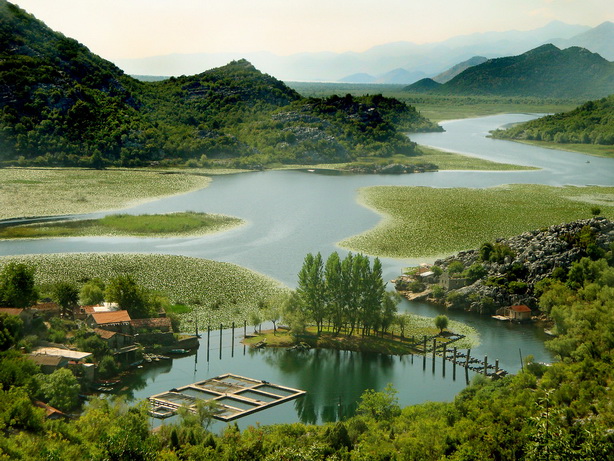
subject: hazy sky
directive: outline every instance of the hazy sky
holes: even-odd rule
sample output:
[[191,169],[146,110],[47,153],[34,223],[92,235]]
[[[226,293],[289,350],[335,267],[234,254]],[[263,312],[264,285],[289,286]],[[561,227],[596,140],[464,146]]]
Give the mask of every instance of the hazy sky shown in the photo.
[[421,43],[437,42],[453,36],[489,31],[528,30],[540,27],[555,19],[571,24],[595,26],[607,20],[614,21],[614,0],[227,0],[12,0],[18,5],[54,29],[85,44],[92,51],[107,59],[135,58],[176,53],[269,51],[281,55],[303,52],[326,51],[340,52],[351,51],[362,52],[376,45],[398,41]]

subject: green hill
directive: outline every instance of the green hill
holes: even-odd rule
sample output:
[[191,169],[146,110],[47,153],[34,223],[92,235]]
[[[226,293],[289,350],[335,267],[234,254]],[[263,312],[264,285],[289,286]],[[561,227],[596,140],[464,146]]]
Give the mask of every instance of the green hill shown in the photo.
[[493,137],[504,139],[527,140],[545,141],[563,143],[614,145],[614,95],[594,101],[590,101],[579,107],[569,112],[551,115],[517,125],[505,130],[497,130],[491,133]]
[[0,0],[0,164],[85,166],[102,167],[108,165],[137,166],[153,164],[180,164],[191,162],[202,165],[222,163],[226,166],[257,167],[276,162],[292,163],[349,161],[364,155],[388,156],[396,153],[413,154],[415,147],[399,130],[437,130],[441,128],[419,115],[415,109],[397,101],[379,96],[314,99],[306,99],[280,81],[255,69],[249,62],[242,60],[192,76],[149,82],[136,80],[111,63],[93,54],[83,45],[54,31],[13,4]]
[[[449,81],[429,91],[438,94],[525,96],[560,98],[599,98],[614,93],[614,63],[608,61],[598,55],[583,48],[573,47],[562,50],[550,44],[546,44],[520,55],[493,59],[467,69]],[[416,91],[422,89],[409,86],[406,91]]]

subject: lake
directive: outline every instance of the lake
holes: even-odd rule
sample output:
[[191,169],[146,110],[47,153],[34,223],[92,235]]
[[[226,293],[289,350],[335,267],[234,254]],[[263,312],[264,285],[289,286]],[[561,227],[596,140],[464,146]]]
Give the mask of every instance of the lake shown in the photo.
[[[132,214],[192,211],[227,214],[244,219],[247,225],[220,234],[190,238],[160,239],[99,237],[0,242],[0,255],[75,252],[129,252],[177,254],[234,263],[267,275],[293,287],[305,254],[319,252],[326,258],[334,250],[343,257],[347,252],[335,246],[337,242],[375,226],[381,217],[356,203],[357,189],[374,185],[396,185],[446,187],[485,187],[515,183],[532,183],[554,185],[614,185],[614,160],[600,158],[486,138],[488,131],[507,124],[530,119],[536,116],[511,114],[442,123],[446,132],[409,135],[417,143],[497,161],[541,167],[538,171],[485,172],[449,171],[393,176],[378,175],[332,176],[296,171],[267,171],[215,177],[209,188],[140,205],[123,211]],[[440,361],[435,364],[418,356],[396,357],[321,350],[300,353],[277,350],[245,350],[238,341],[240,329],[232,342],[230,331],[224,331],[220,348],[219,331],[212,332],[209,354],[204,340],[196,355],[146,367],[135,376],[131,396],[138,400],[169,389],[230,372],[308,391],[308,396],[241,419],[239,425],[296,421],[315,422],[329,421],[351,413],[360,394],[369,387],[380,391],[388,383],[394,383],[401,404],[406,405],[431,400],[451,400],[465,385],[468,378],[462,368],[453,373],[451,362],[444,370]],[[530,325],[514,325],[462,312],[447,312],[450,318],[467,322],[480,331],[481,345],[472,352],[478,357],[489,356],[489,362],[499,358],[501,368],[514,372],[520,368],[520,355],[533,354],[538,361],[551,361],[551,356],[545,349],[543,332]],[[404,260],[383,258],[384,280],[394,279],[406,267],[429,262],[428,258]],[[434,317],[441,309],[429,305],[404,301],[399,309]]]

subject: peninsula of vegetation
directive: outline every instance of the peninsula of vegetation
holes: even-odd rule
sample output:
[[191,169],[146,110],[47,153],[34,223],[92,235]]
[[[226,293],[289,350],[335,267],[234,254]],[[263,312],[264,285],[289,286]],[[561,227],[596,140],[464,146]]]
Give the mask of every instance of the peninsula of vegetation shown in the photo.
[[361,189],[359,199],[361,203],[381,214],[385,218],[373,229],[343,241],[339,245],[352,250],[382,256],[400,258],[433,258],[476,247],[485,242],[560,223],[590,217],[594,208],[599,209],[599,213],[608,218],[614,218],[614,188],[593,186],[583,187],[555,187],[540,185],[510,185],[483,189],[410,187],[400,186],[378,186]]
[[[246,340],[248,344],[260,346],[269,345],[276,347],[316,347],[373,352],[402,355],[413,352],[412,345],[417,338],[437,333],[436,324],[430,319],[396,311],[400,298],[394,291],[387,292],[382,276],[381,261],[376,257],[372,263],[366,255],[350,253],[342,260],[337,252],[333,252],[324,263],[320,254],[308,254],[298,275],[298,288],[293,292],[272,298],[263,303],[261,311],[252,315],[251,322],[256,329],[263,320],[273,322],[273,332],[259,333],[256,337]],[[475,330],[459,322],[453,322],[453,327],[445,317],[445,325],[438,326],[440,334],[448,325],[462,337],[459,346],[469,348],[478,343],[478,336]],[[277,324],[280,320],[285,324],[284,332],[277,333]]]
[[226,216],[191,212],[178,212],[169,214],[149,215],[131,215],[125,214],[109,215],[99,219],[54,221],[50,222],[0,227],[0,239],[37,238],[70,237],[81,236],[124,236],[147,237],[181,237],[201,235],[223,231],[243,224],[243,220]]
[[571,111],[547,116],[505,129],[496,130],[491,133],[494,138],[515,140],[586,153],[588,154],[614,158],[614,94],[602,99],[588,102]]

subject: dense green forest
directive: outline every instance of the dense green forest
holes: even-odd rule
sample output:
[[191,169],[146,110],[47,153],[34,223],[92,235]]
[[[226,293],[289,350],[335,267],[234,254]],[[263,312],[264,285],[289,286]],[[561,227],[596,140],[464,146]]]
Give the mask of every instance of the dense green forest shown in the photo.
[[479,376],[451,402],[429,403],[402,408],[397,403],[395,389],[388,387],[379,392],[369,390],[362,395],[355,416],[317,426],[298,423],[251,427],[241,432],[232,424],[219,434],[208,432],[207,427],[212,410],[201,406],[197,415],[184,414],[181,421],[164,425],[159,431],[150,432],[145,405],[129,406],[120,400],[93,399],[78,420],[46,420],[43,410],[33,405],[30,395],[62,405],[62,399],[75,393],[74,380],[62,373],[44,376],[39,374],[36,366],[14,348],[21,342],[22,328],[16,317],[0,316],[0,457],[8,459],[49,460],[113,459],[120,460],[240,460],[248,459],[336,460],[462,460],[485,459],[514,460],[607,460],[614,454],[613,368],[614,332],[614,255],[611,247],[600,259],[585,258],[573,264],[566,279],[543,279],[540,306],[555,323],[556,337],[546,343],[559,359],[550,366],[540,364],[527,357],[522,372],[495,381]]
[[496,138],[509,139],[547,141],[562,143],[570,143],[614,145],[614,94],[596,101],[590,101],[571,111],[547,116],[511,127],[508,129],[492,131],[492,136]]
[[518,96],[565,98],[597,98],[607,96],[614,93],[614,63],[608,61],[599,55],[579,47],[572,47],[562,50],[550,44],[546,44],[520,55],[491,59],[481,64],[469,68],[444,84],[439,84],[431,79],[423,79],[405,88],[409,92],[431,92],[435,94]]
[[186,163],[190,166],[206,166],[220,163],[227,166],[256,167],[278,162],[287,163],[346,162],[365,155],[385,157],[397,154],[413,155],[416,146],[400,131],[440,130],[412,107],[381,95],[353,97],[304,98],[282,82],[255,69],[249,62],[242,60],[192,76],[183,76],[155,82],[143,82],[126,75],[113,64],[91,53],[85,46],[52,30],[13,4],[0,0],[0,160],[0,164],[86,166],[101,168],[108,165],[133,166]]

